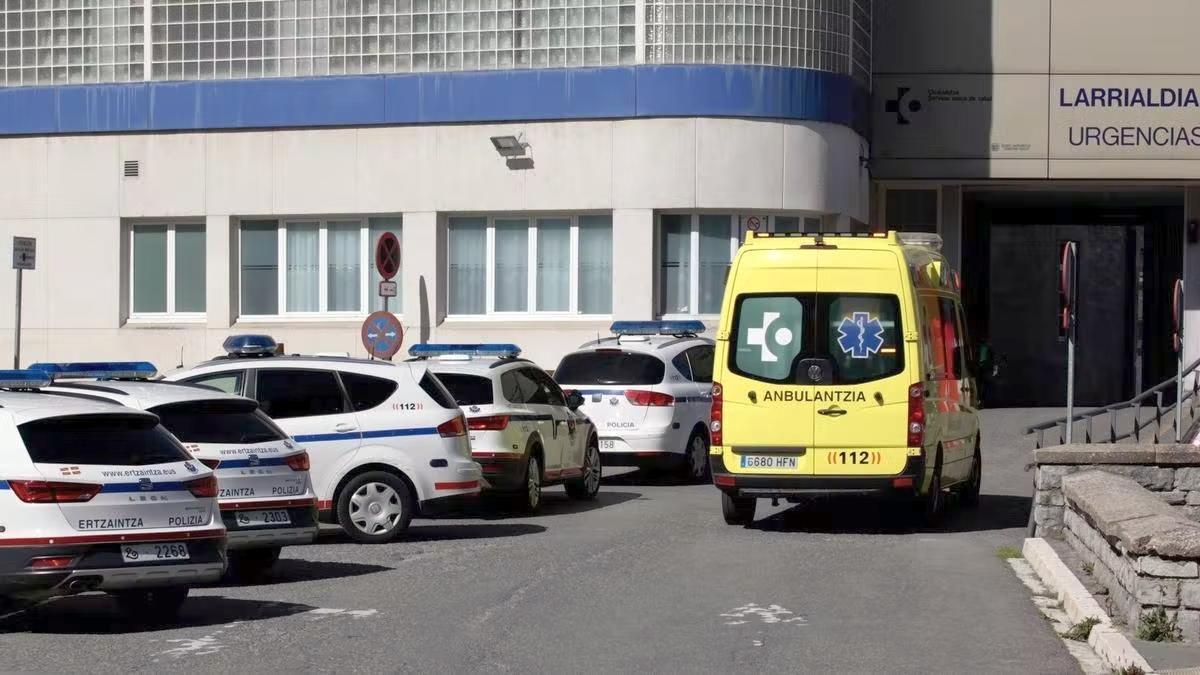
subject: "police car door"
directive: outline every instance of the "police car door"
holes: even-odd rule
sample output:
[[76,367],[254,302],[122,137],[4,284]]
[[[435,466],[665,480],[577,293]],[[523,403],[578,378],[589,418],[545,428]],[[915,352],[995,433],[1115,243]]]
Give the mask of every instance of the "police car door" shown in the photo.
[[262,410],[309,453],[311,466],[310,474],[319,500],[331,499],[333,487],[330,483],[338,468],[349,461],[360,445],[361,437],[356,415],[350,407],[335,372],[324,370],[308,370],[297,368],[258,368],[254,380],[254,396],[260,403]]
[[558,478],[563,468],[564,446],[567,437],[565,400],[559,402],[555,401],[547,384],[551,383],[548,375],[535,368],[522,368],[515,373],[522,382],[522,389],[532,386],[532,392],[526,399],[526,404],[533,414],[537,416],[537,425],[542,441],[545,464],[544,470],[548,479]]
[[[674,364],[689,381],[691,385],[689,394],[681,401],[681,397],[676,396],[676,421],[681,423],[681,427],[690,435],[692,428],[699,424],[707,425],[711,407],[711,396],[714,350],[712,345],[702,345],[689,348],[674,359]],[[679,366],[686,364],[686,369]]]
[[555,441],[560,446],[561,466],[565,475],[580,475],[571,469],[582,468],[586,439],[577,424],[577,415],[567,407],[566,397],[559,385],[545,371],[537,370],[533,372],[538,382],[547,392],[557,434]]

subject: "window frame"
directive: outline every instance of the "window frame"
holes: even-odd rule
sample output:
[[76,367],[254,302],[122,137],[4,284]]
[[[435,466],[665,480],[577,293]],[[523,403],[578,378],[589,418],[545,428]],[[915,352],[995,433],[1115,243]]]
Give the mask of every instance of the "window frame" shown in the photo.
[[[204,323],[207,319],[207,269],[205,271],[205,287],[204,292],[205,310],[200,312],[179,312],[175,310],[176,300],[176,231],[177,227],[198,228],[203,232],[206,247],[205,264],[207,268],[207,230],[206,221],[191,219],[131,222],[127,225],[125,234],[128,248],[128,263],[124,271],[128,283],[127,296],[128,307],[127,323]],[[167,306],[165,312],[135,312],[135,234],[140,229],[166,227],[166,296]]]
[[875,222],[888,229],[892,229],[893,225],[888,221],[887,214],[888,201],[889,197],[888,193],[894,191],[900,192],[905,191],[931,191],[936,192],[936,234],[944,237],[943,206],[943,196],[940,184],[924,182],[900,181],[890,181],[880,185],[880,197],[874,211],[876,217]]
[[788,213],[764,213],[729,211],[686,211],[664,210],[655,215],[655,257],[654,278],[656,314],[660,319],[667,320],[689,319],[698,317],[712,319],[718,318],[720,308],[715,312],[667,312],[663,305],[662,291],[663,251],[661,247],[663,222],[662,216],[689,216],[689,290],[688,307],[698,310],[700,302],[700,223],[702,216],[728,216],[730,220],[729,246],[731,264],[748,230],[745,223],[753,216],[766,222],[765,232],[776,232],[778,218],[798,218],[802,232],[808,232],[808,225],[821,226],[823,214],[812,212]]
[[[244,217],[238,222],[237,236],[238,322],[338,321],[362,319],[368,315],[372,306],[371,281],[375,273],[372,245],[373,241],[370,219],[377,217],[397,217],[389,214],[356,214],[352,215],[324,215],[316,216],[294,215],[259,218]],[[242,260],[242,224],[247,221],[272,221],[276,222],[277,310],[275,314],[248,314],[242,312],[243,265]],[[318,228],[318,309],[314,311],[287,311],[287,233],[289,224],[299,225],[316,223]],[[360,306],[358,310],[329,311],[328,267],[329,261],[329,223],[357,222],[359,237],[359,272]],[[389,302],[389,311],[402,317],[401,307],[393,307],[397,302]]]
[[[580,259],[579,250],[581,218],[596,216],[609,217],[610,244],[615,258],[615,239],[612,235],[613,225],[611,212],[585,212],[581,213],[499,213],[479,214],[461,213],[446,216],[445,223],[447,236],[444,256],[447,271],[445,296],[447,309],[452,292],[449,274],[452,242],[448,236],[454,219],[485,219],[485,265],[484,312],[479,314],[448,313],[446,319],[454,321],[477,321],[523,319],[560,319],[603,320],[612,318],[612,312],[601,314],[585,314],[580,312]],[[539,221],[569,220],[569,301],[567,310],[537,310],[537,288],[538,274],[537,265]],[[507,221],[526,220],[527,254],[526,307],[524,311],[495,311],[496,235],[496,221]],[[611,309],[613,302],[613,289],[609,288]]]

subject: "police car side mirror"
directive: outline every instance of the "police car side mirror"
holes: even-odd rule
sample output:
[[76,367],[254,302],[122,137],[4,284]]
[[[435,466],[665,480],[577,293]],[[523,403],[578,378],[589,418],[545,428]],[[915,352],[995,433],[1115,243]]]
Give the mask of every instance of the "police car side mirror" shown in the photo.
[[584,403],[584,397],[577,391],[571,391],[566,397],[566,402],[567,406],[570,410],[574,411],[581,407]]

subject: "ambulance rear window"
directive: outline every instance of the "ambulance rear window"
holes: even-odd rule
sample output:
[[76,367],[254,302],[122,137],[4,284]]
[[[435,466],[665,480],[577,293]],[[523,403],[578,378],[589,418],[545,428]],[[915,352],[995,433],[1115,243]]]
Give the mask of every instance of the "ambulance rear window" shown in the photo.
[[482,405],[490,405],[494,404],[493,384],[490,379],[483,377],[458,373],[439,373],[438,378],[450,392],[459,406]]
[[665,373],[665,362],[655,357],[645,354],[612,349],[573,353],[564,357],[554,374],[555,381],[561,384],[580,385],[648,385],[662,383]]
[[161,423],[182,442],[189,443],[248,444],[283,440],[287,437],[269,418],[249,402],[234,401],[178,403],[160,406],[150,410],[160,417]]
[[141,466],[185,461],[191,457],[173,436],[152,417],[111,414],[47,418],[20,425],[19,430],[28,454],[34,463],[83,465]]

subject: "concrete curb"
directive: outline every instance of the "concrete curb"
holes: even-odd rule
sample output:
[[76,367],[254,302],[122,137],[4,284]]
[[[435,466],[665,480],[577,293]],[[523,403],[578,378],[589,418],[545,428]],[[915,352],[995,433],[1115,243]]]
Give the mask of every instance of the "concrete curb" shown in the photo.
[[1022,552],[1024,557],[1049,589],[1054,592],[1071,622],[1078,623],[1092,616],[1101,622],[1091,630],[1088,642],[1094,651],[1115,671],[1130,666],[1139,668],[1146,673],[1153,673],[1151,666],[1122,633],[1112,626],[1111,619],[1058,556],[1051,546],[1042,538],[1029,538],[1024,540]]

